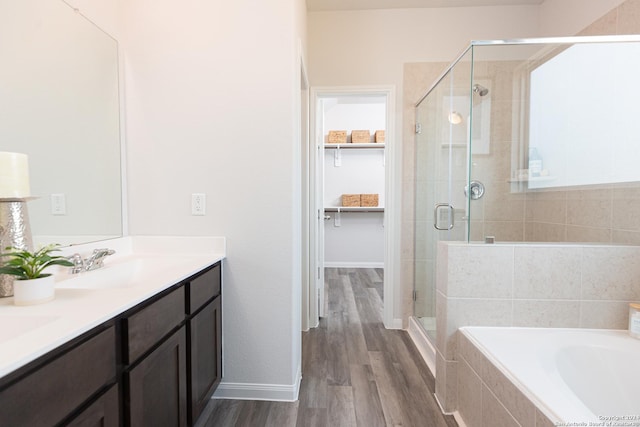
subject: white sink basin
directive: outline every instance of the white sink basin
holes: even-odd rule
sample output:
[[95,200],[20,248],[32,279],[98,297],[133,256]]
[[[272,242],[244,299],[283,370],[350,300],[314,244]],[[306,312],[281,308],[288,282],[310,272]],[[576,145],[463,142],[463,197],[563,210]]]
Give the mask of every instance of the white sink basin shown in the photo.
[[103,267],[95,270],[76,274],[62,273],[56,275],[56,288],[65,289],[106,289],[129,288],[143,285],[153,278],[172,268],[183,263],[187,260],[179,257],[161,256],[152,256],[148,257],[130,257],[117,260],[106,259]]
[[48,324],[60,318],[57,316],[33,315],[2,315],[0,318],[0,322],[3,326],[0,329],[0,343],[10,340],[14,338]]

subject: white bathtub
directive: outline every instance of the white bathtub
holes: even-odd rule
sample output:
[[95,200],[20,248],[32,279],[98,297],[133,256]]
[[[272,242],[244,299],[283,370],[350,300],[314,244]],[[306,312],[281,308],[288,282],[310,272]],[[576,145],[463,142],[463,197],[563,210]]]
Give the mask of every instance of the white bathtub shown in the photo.
[[574,425],[601,425],[640,426],[640,340],[629,337],[626,331],[606,330],[521,328],[477,327],[464,327],[459,330],[496,366],[502,371],[535,406],[551,420],[568,425],[575,423],[586,423]]

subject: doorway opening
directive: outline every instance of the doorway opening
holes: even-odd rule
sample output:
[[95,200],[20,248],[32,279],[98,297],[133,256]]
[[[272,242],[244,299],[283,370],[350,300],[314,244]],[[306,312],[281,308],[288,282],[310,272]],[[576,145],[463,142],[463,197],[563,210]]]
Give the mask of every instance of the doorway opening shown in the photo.
[[387,328],[398,327],[393,315],[394,290],[392,277],[393,231],[392,195],[393,167],[392,157],[393,117],[394,105],[392,88],[335,88],[327,89],[313,88],[311,99],[311,148],[310,174],[314,221],[310,238],[310,257],[316,276],[309,293],[309,326],[314,328],[325,314],[325,268],[378,269],[385,278],[383,288],[384,322]]

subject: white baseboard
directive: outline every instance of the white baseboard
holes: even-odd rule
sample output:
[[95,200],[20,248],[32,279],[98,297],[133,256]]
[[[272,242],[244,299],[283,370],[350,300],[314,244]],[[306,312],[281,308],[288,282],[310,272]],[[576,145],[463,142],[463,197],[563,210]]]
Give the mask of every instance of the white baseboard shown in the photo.
[[402,330],[403,328],[403,320],[400,318],[393,318],[390,324],[385,323],[385,328],[387,329]]
[[327,268],[384,268],[384,262],[329,262],[325,261],[324,266]]
[[295,384],[290,385],[270,384],[236,383],[221,382],[214,394],[212,398],[217,399],[255,400],[274,401],[280,401],[293,402],[298,400],[301,378],[301,373],[299,372]]

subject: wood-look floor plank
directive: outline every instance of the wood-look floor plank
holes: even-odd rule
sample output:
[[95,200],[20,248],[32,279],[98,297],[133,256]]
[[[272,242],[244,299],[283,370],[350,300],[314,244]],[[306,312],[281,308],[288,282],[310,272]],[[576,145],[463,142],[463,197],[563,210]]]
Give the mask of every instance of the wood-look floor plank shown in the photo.
[[295,427],[297,423],[298,411],[299,402],[271,402],[271,408],[266,422],[265,427]]
[[396,426],[409,425],[405,419],[405,411],[402,404],[403,394],[401,389],[398,385],[395,375],[395,370],[390,361],[383,352],[377,351],[369,351],[372,370],[374,374],[379,393],[383,411],[387,426]]
[[[198,425],[209,427],[222,426],[228,427],[235,426],[237,420],[240,414],[240,411],[245,402],[236,400],[218,399],[220,400],[212,400],[207,406],[202,417],[199,420]],[[205,419],[205,414],[209,414]]]
[[347,346],[345,327],[345,315],[341,310],[340,312],[334,312],[332,316],[328,319],[328,334],[327,365],[327,385],[350,385],[349,361],[348,354],[345,350]]
[[300,408],[299,406],[296,427],[334,427],[328,425],[327,414],[327,408]]
[[356,415],[357,427],[382,427],[386,425],[380,397],[375,379],[370,365],[358,364],[351,364],[351,370],[352,386],[354,398],[354,407]]
[[265,401],[246,401],[242,407],[240,413],[234,427],[242,427],[265,426],[269,413],[271,402]]
[[361,363],[368,358],[368,352],[365,338],[363,333],[361,320],[358,312],[352,287],[350,286],[345,289],[345,303],[347,319],[347,323],[345,326],[345,333],[347,344],[347,353],[350,364]]
[[356,418],[353,395],[353,391],[351,386],[329,386],[328,390],[329,400],[328,413],[328,425],[333,426],[356,427]]
[[442,415],[433,396],[435,385],[434,379],[406,331],[385,330],[382,319],[384,270],[380,269],[357,269],[340,268],[325,270],[325,308],[327,316],[321,319],[318,327],[304,333],[302,339],[302,367],[303,373],[298,402],[281,402],[214,400],[206,407],[196,427],[291,427],[295,426],[324,427],[381,427],[398,425],[421,427],[458,427],[453,417]]

